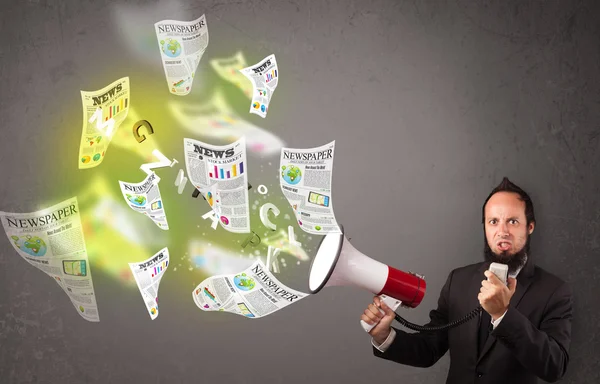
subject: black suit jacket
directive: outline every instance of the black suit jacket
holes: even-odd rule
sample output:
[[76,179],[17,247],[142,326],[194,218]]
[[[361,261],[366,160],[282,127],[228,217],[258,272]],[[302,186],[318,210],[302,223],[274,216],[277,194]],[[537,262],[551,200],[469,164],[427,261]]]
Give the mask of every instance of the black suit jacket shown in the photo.
[[[407,365],[419,367],[431,367],[449,350],[451,362],[446,384],[492,383],[526,384],[537,383],[537,377],[549,382],[555,382],[565,374],[569,359],[572,313],[572,291],[564,281],[536,266],[529,259],[517,277],[517,286],[506,313],[499,325],[490,333],[482,351],[478,355],[478,317],[449,330],[433,333],[407,333],[396,328],[396,337],[385,353],[373,348],[375,356]],[[451,272],[440,294],[437,309],[431,311],[429,325],[441,325],[461,318],[479,305],[477,297],[483,280],[487,279],[483,273],[489,266],[490,262],[483,262],[456,269]]]

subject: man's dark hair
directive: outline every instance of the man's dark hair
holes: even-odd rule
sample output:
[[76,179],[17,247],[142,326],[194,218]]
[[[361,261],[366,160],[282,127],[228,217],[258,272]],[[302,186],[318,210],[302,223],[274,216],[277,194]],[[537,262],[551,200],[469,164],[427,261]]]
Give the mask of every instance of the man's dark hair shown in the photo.
[[520,200],[525,202],[525,214],[528,226],[531,222],[536,223],[535,219],[534,210],[532,201],[528,194],[522,189],[515,184],[510,181],[507,177],[504,177],[500,184],[494,188],[485,201],[482,208],[482,224],[486,223],[485,222],[485,207],[490,198],[497,192],[509,192],[518,193]]

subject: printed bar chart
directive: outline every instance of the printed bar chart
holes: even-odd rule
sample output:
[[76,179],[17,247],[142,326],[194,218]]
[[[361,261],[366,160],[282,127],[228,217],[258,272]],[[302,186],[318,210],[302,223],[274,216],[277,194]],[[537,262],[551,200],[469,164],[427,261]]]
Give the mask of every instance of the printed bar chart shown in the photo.
[[275,78],[277,77],[277,70],[271,70],[271,72],[270,73],[266,73],[266,81],[267,83],[271,81]]
[[224,168],[226,167],[219,167],[215,164],[213,171],[208,173],[210,178],[219,179],[229,179],[232,177],[236,177],[244,173],[244,163],[240,162],[239,164],[234,164],[230,167]]
[[152,277],[156,276],[164,270],[168,265],[168,261],[164,262],[162,264],[155,267],[154,268],[154,272],[152,275]]
[[118,114],[120,112],[124,110],[124,108],[127,108],[128,102],[128,98],[120,98],[120,99],[116,101],[113,105],[108,106],[105,111],[108,110],[108,112],[105,116],[105,121],[107,121]]

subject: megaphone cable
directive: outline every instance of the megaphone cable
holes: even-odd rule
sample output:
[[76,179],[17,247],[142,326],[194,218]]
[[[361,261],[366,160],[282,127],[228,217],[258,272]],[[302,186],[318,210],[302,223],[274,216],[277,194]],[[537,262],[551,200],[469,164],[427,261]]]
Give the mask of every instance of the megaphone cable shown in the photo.
[[449,323],[444,325],[436,326],[423,326],[412,323],[403,318],[395,312],[395,320],[397,321],[405,327],[412,330],[420,332],[433,332],[440,331],[455,327],[460,325],[470,320],[479,314],[484,309],[480,306],[470,312],[462,318]]

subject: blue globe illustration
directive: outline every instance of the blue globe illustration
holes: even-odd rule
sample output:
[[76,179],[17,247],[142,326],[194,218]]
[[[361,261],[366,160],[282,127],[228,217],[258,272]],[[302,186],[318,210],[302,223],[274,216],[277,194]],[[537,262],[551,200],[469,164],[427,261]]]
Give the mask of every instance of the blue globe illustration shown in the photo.
[[281,175],[284,180],[287,183],[293,185],[297,184],[301,181],[302,177],[302,174],[301,169],[293,165],[288,165],[290,166],[282,166],[282,170]]
[[170,57],[174,58],[180,55],[181,53],[181,47],[180,43],[176,40],[174,39],[168,38],[164,40],[161,40],[161,48],[164,54]]
[[145,197],[141,195],[131,195],[127,194],[126,196],[129,201],[133,204],[139,207],[143,207],[145,205],[146,201],[146,197]]
[[253,289],[256,285],[255,280],[245,275],[247,274],[243,273],[240,275],[236,275],[234,278],[234,284],[240,289],[245,291],[249,291]]
[[36,236],[27,235],[22,237],[15,236],[11,236],[14,242],[15,246],[25,253],[26,253],[32,256],[41,257],[45,255],[47,251],[47,246],[43,239]]

